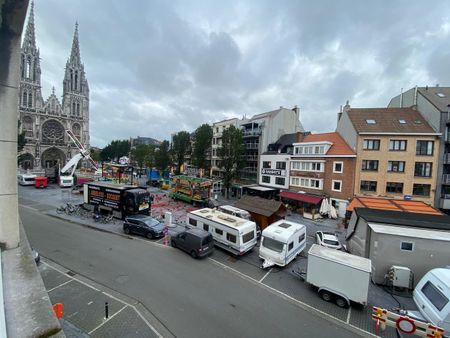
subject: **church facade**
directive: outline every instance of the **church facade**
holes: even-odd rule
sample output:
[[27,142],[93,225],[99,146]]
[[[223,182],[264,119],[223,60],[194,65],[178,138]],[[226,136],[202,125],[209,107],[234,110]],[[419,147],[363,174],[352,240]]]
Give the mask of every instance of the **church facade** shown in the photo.
[[32,2],[30,12],[21,50],[20,82],[18,107],[21,129],[25,132],[26,144],[20,155],[20,165],[22,169],[41,169],[53,167],[58,164],[64,166],[78,151],[65,131],[71,130],[85,148],[89,150],[89,88],[80,54],[78,30],[78,24],[75,24],[75,30],[70,55],[66,63],[63,84],[63,90],[61,102],[56,95],[54,86],[50,96],[44,101],[41,91],[41,74],[39,50],[36,46],[34,19],[34,6]]

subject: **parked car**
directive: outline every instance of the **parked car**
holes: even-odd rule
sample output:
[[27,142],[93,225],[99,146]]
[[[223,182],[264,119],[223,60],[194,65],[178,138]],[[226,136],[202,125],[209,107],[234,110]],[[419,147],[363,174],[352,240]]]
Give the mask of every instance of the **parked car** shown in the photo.
[[171,240],[171,244],[173,248],[178,248],[190,254],[194,258],[199,258],[204,257],[209,255],[213,252],[214,248],[214,241],[212,236],[209,232],[199,229],[187,229],[176,234],[172,236]]
[[335,234],[330,232],[321,231],[317,231],[316,234],[316,243],[319,245],[334,249],[341,250],[342,246],[339,240]]
[[138,214],[137,215],[127,216],[123,224],[123,229],[124,233],[129,234],[133,233],[145,236],[150,239],[164,237],[164,224],[152,217],[144,215]]

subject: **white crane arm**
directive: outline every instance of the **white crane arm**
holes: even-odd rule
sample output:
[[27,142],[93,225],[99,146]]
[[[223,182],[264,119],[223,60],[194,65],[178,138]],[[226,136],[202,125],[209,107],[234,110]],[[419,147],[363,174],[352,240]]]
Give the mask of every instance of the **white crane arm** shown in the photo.
[[79,161],[85,156],[81,153],[80,153],[78,154],[77,154],[73,157],[70,160],[60,171],[60,173],[65,174],[72,168],[70,175],[73,176],[74,173]]

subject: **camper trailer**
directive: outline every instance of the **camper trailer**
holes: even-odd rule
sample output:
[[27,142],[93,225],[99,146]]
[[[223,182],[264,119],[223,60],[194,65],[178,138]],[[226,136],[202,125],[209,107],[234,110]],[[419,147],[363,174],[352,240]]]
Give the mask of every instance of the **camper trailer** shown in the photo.
[[231,215],[242,218],[248,220],[252,220],[252,218],[249,212],[245,210],[237,208],[233,206],[229,205],[223,205],[218,207],[218,210]]
[[256,224],[254,222],[224,213],[215,209],[205,208],[197,210],[187,213],[187,222],[188,226],[194,227],[205,230],[212,234],[216,246],[220,247],[236,255],[242,255],[251,250],[257,244],[256,233]]
[[32,174],[20,174],[17,176],[18,182],[19,184],[24,186],[29,185],[34,185],[35,183],[35,181],[36,175]]
[[262,233],[259,255],[264,261],[261,268],[267,268],[274,265],[284,266],[288,264],[298,255],[304,250],[306,243],[306,229],[305,225],[285,220],[280,220],[266,227]]
[[419,311],[406,311],[406,315],[424,322],[429,322],[441,328],[446,332],[450,332],[450,267],[447,268],[440,268],[434,269],[426,273],[415,287],[413,294],[413,299]]

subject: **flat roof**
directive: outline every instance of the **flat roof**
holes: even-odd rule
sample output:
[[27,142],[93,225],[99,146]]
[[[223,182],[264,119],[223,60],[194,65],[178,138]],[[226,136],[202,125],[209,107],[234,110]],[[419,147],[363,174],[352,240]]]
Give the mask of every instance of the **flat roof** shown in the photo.
[[308,255],[312,255],[342,264],[351,267],[371,273],[371,263],[370,259],[354,255],[338,250],[315,244],[313,244],[309,250]]
[[271,224],[262,231],[262,236],[268,236],[272,235],[278,239],[280,239],[286,243],[287,239],[300,230],[306,228],[305,225],[298,223],[284,220],[280,220]]
[[407,227],[394,226],[387,224],[368,223],[368,226],[376,233],[384,234],[393,235],[404,237],[408,237],[424,239],[435,240],[441,241],[450,242],[450,232],[440,230],[430,229],[423,229]]
[[365,207],[365,208],[387,210],[415,213],[429,214],[436,215],[443,215],[443,213],[431,206],[421,201],[406,200],[394,199],[380,198],[358,197],[354,197],[351,202],[347,208],[347,211],[353,211],[354,208]]
[[137,186],[120,184],[107,182],[95,181],[94,182],[90,182],[84,183],[90,185],[97,186],[114,189],[122,190],[126,190],[138,188]]
[[231,215],[222,212],[215,209],[207,208],[197,210],[189,212],[191,214],[202,217],[233,228],[237,228],[242,227],[249,224],[253,222]]

